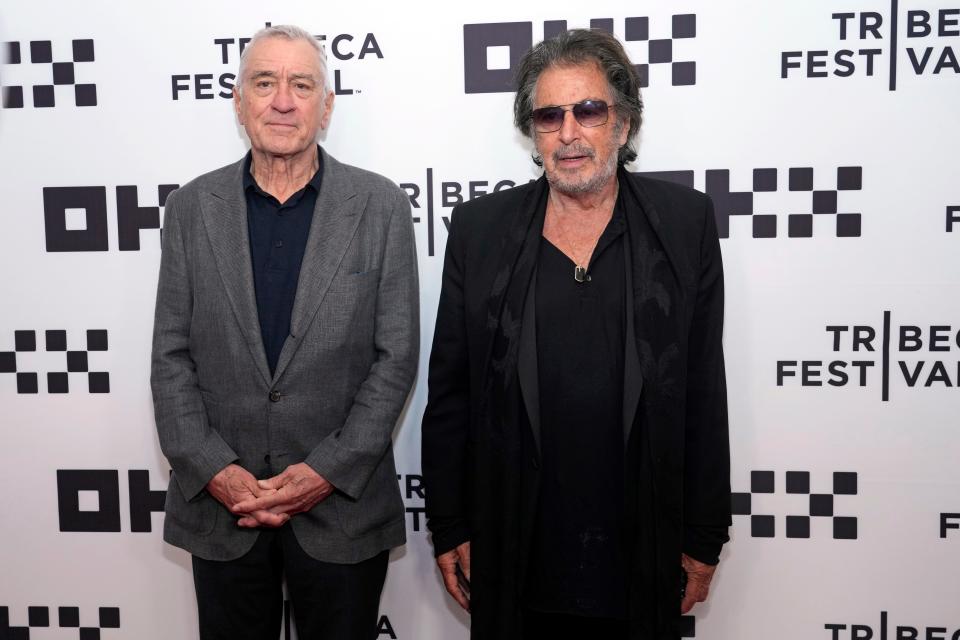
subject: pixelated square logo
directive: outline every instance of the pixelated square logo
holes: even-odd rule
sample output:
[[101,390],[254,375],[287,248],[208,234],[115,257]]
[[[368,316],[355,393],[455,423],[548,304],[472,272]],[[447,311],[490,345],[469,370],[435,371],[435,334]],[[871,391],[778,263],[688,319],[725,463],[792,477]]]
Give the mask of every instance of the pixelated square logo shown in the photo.
[[[589,28],[615,34],[615,27],[620,27],[624,43],[638,43],[641,48],[631,47],[636,53],[632,60],[640,78],[641,88],[651,85],[652,68],[668,68],[671,86],[689,86],[697,84],[697,63],[682,54],[683,42],[697,37],[697,15],[690,13],[671,15],[670,23],[653,21],[647,16],[627,17],[619,20],[614,18],[597,18],[589,20]],[[463,26],[464,58],[464,89],[466,94],[508,92],[513,91],[514,74],[521,58],[534,44],[534,23],[529,21],[467,24]],[[543,40],[551,38],[569,29],[567,20],[547,20],[542,23]]]
[[98,105],[97,84],[87,81],[89,65],[95,61],[95,44],[93,39],[86,38],[67,41],[36,40],[30,41],[10,41],[1,43],[0,59],[2,63],[0,103],[4,109],[49,108],[61,106],[89,107]]

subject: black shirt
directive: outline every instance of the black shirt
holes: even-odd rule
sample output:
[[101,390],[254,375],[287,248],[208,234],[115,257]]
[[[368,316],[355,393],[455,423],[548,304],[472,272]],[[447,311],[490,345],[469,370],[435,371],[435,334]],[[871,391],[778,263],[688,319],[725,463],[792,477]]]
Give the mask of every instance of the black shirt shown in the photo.
[[627,566],[624,539],[624,455],[622,407],[625,328],[625,274],[624,257],[625,219],[619,199],[613,216],[599,240],[589,266],[590,282],[574,281],[574,263],[545,238],[541,240],[536,278],[536,323],[541,425],[541,478],[527,595],[527,607],[541,611],[623,619],[627,614]]
[[[317,199],[321,186],[322,164],[307,185],[283,203],[261,189],[250,172],[252,155],[248,152],[243,175],[243,183],[247,207],[247,216],[257,308],[262,338],[271,375],[275,370],[279,356],[290,330],[290,322],[303,257]],[[318,158],[322,158],[318,147]]]

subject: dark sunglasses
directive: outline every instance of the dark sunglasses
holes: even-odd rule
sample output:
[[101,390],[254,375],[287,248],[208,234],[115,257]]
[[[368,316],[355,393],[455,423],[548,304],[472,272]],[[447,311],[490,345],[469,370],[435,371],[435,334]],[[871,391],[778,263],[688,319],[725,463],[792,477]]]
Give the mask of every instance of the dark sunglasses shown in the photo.
[[537,132],[545,133],[558,131],[562,126],[566,111],[572,111],[575,120],[583,127],[595,127],[603,125],[608,121],[608,111],[612,106],[601,100],[586,100],[579,103],[544,107],[532,111],[531,120]]

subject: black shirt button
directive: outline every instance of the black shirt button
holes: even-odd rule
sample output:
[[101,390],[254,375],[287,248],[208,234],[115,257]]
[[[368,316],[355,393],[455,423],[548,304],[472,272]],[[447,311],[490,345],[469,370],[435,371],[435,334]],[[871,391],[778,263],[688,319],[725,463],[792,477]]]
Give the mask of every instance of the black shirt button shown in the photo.
[[266,454],[264,457],[264,462],[268,464],[270,463],[271,458],[270,454]]
[[276,390],[272,390],[269,395],[269,397],[270,401],[275,403],[280,401],[281,397],[280,391]]
[[283,246],[283,241],[281,240],[276,240],[274,243],[274,247],[277,248],[282,248]]

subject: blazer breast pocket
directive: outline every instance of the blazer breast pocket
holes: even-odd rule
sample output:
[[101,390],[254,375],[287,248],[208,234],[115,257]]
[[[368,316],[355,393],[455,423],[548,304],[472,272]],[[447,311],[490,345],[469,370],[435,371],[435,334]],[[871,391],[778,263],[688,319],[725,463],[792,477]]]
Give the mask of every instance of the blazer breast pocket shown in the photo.
[[364,333],[366,329],[372,330],[375,320],[377,293],[380,277],[380,268],[374,268],[366,271],[358,272],[341,271],[333,280],[323,303],[324,322],[329,330],[334,327],[349,328],[351,334]]
[[378,267],[367,270],[354,272],[348,271],[342,271],[334,278],[328,291],[328,300],[332,295],[334,300],[355,298],[365,295],[375,293],[379,282],[380,269]]
[[348,271],[343,275],[348,279],[363,278],[379,273],[380,270],[379,267],[373,267],[373,268],[357,270],[353,271]]
[[336,275],[331,283],[330,289],[330,293],[345,293],[371,287],[375,288],[379,280],[380,268],[376,267],[366,270],[356,271],[346,270],[342,270]]

